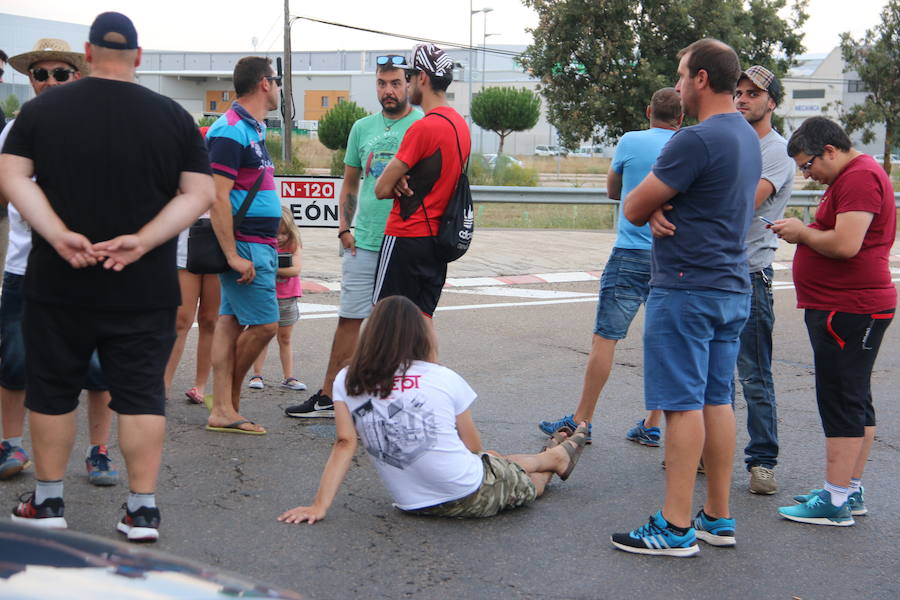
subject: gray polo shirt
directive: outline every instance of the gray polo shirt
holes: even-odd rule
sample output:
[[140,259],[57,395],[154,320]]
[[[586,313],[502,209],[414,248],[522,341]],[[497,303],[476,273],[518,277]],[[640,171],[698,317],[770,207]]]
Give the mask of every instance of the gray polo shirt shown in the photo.
[[787,153],[787,141],[773,129],[760,141],[762,164],[762,178],[770,182],[776,192],[764,201],[755,212],[746,240],[749,269],[751,273],[757,272],[771,265],[778,245],[777,236],[757,217],[762,216],[774,221],[783,218],[784,211],[791,194],[796,165]]

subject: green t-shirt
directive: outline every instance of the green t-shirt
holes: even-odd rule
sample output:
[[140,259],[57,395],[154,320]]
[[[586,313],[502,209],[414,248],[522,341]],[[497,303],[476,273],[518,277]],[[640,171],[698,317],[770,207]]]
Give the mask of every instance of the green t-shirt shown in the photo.
[[402,138],[411,124],[423,117],[423,113],[415,108],[409,114],[399,120],[392,120],[385,117],[379,112],[356,121],[351,129],[344,161],[346,165],[362,169],[363,179],[359,193],[354,235],[357,247],[372,251],[380,251],[387,219],[393,205],[390,199],[378,200],[374,191],[376,181],[399,148]]

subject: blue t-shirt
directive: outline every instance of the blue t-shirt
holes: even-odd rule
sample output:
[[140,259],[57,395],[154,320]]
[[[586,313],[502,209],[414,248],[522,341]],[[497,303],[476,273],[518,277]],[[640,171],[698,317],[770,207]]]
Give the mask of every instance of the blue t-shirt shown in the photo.
[[748,292],[750,288],[745,241],[754,210],[755,191],[761,176],[761,156],[759,138],[753,129],[738,112],[714,115],[697,125],[677,131],[665,146],[652,171],[661,181],[679,192],[669,201],[674,208],[665,215],[677,228],[673,236],[655,239],[652,249],[652,286],[687,289],[711,289],[735,292]]
[[282,213],[280,198],[276,190],[274,178],[274,164],[270,158],[265,144],[266,128],[251,115],[237,102],[233,102],[230,109],[212,124],[207,133],[207,144],[213,173],[234,180],[234,185],[230,193],[233,214],[237,214],[247,195],[262,171],[263,177],[260,187],[235,235],[235,240],[270,244],[277,247],[277,235]]
[[652,236],[649,225],[639,227],[634,225],[624,217],[623,207],[625,198],[646,176],[651,170],[662,149],[676,130],[652,128],[647,130],[626,132],[619,141],[610,168],[622,176],[622,186],[620,199],[616,241],[614,247],[629,249],[651,250]]

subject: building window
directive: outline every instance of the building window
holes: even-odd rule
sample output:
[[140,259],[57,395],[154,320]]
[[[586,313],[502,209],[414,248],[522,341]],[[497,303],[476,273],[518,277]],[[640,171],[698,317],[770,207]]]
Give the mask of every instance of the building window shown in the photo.
[[804,99],[821,98],[825,98],[825,89],[794,89],[792,95],[793,99]]
[[345,98],[342,96],[338,96],[337,99],[337,104],[341,104],[345,102]]
[[321,107],[326,109],[329,105],[329,97],[327,96],[322,96],[321,99]]
[[864,82],[860,80],[848,80],[848,93],[855,93],[864,92],[868,91],[865,86]]
[[453,92],[446,92],[446,97],[448,101],[451,101],[455,99],[455,93]]
[[230,92],[228,91],[224,91],[222,94],[222,100],[224,101],[228,101],[230,98]]
[[214,101],[210,101],[210,109],[208,109],[212,112],[215,112],[217,108],[217,102],[213,100]]

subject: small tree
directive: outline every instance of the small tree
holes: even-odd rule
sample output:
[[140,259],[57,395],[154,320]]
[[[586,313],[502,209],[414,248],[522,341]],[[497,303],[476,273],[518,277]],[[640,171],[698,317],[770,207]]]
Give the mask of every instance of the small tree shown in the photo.
[[17,96],[11,94],[6,98],[2,104],[2,109],[7,118],[11,118],[15,116],[15,113],[19,110],[20,106],[20,102]]
[[500,138],[498,154],[502,154],[505,138],[514,131],[522,131],[530,129],[536,124],[540,114],[541,101],[537,95],[525,88],[500,87],[493,87],[482,90],[472,98],[471,113],[473,121],[481,128],[495,132]]
[[894,144],[894,137],[900,130],[900,77],[897,72],[900,67],[900,0],[890,0],[882,11],[880,24],[866,32],[861,40],[854,40],[848,32],[841,34],[841,48],[846,71],[856,70],[868,93],[863,103],[849,107],[840,118],[847,132],[862,131],[862,141],[869,144],[874,138],[873,124],[884,123],[885,130],[883,167],[889,175],[891,171],[890,155]]
[[318,129],[318,137],[322,144],[332,150],[346,149],[349,133],[355,121],[368,115],[366,111],[354,102],[342,102],[332,108],[319,120]]

